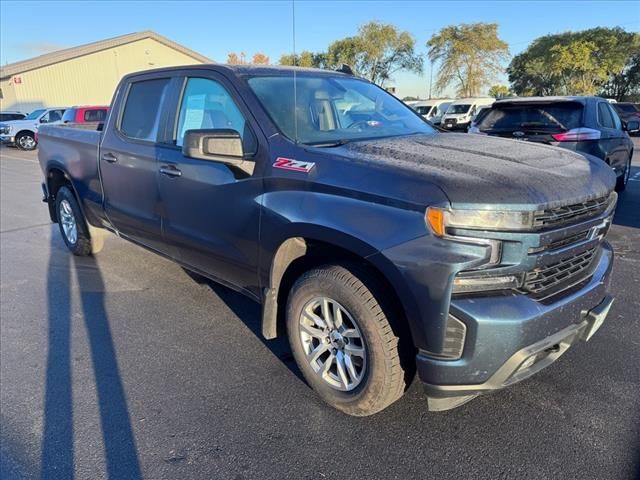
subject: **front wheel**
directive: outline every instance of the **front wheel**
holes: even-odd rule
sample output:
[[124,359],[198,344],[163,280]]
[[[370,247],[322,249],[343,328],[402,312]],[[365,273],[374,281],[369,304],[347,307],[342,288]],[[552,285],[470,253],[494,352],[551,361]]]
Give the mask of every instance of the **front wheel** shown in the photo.
[[306,272],[295,283],[289,296],[287,307],[287,330],[293,355],[306,380],[326,403],[350,415],[365,416],[379,412],[400,398],[403,394],[407,384],[406,373],[402,365],[399,338],[373,292],[373,283],[366,273],[353,266],[328,265]]
[[30,132],[23,132],[18,135],[16,139],[16,145],[20,150],[27,151],[34,150],[37,145],[34,134]]
[[632,152],[627,163],[624,171],[621,176],[617,178],[616,184],[616,188],[615,188],[617,192],[623,192],[626,188],[630,176],[631,166],[631,161],[633,154]]

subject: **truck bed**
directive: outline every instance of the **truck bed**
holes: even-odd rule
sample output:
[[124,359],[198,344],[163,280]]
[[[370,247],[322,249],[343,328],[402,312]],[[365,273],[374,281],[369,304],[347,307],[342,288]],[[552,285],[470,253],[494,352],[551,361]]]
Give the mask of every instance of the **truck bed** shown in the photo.
[[61,172],[65,172],[76,180],[74,186],[78,195],[85,199],[85,214],[90,223],[96,225],[100,223],[99,219],[102,209],[102,189],[99,179],[99,154],[102,135],[102,124],[74,124],[72,125],[45,125],[40,128],[38,134],[38,160],[44,173],[50,168],[58,166]]

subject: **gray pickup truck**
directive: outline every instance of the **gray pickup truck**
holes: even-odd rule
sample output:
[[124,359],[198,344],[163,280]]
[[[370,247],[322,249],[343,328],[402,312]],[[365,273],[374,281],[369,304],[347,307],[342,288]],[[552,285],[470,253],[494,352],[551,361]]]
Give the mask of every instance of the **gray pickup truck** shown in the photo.
[[308,69],[207,65],[156,70],[125,76],[118,87],[103,129],[53,126],[41,128],[39,158],[44,176],[44,200],[70,251],[79,256],[98,253],[104,229],[169,258],[188,269],[237,290],[262,305],[262,330],[266,339],[288,334],[292,353],[305,379],[327,403],[351,415],[371,415],[400,398],[416,373],[424,384],[429,410],[445,410],[524,379],[554,362],[579,340],[588,340],[603,323],[613,299],[607,294],[614,253],[605,239],[616,204],[615,175],[602,161],[562,149],[506,139],[437,132],[408,107],[377,86],[346,73]]

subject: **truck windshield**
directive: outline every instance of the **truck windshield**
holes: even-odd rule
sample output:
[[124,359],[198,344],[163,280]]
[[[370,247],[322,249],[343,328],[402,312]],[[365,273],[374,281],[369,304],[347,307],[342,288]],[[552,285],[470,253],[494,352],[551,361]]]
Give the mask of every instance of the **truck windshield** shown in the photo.
[[353,78],[300,75],[296,77],[295,96],[292,76],[260,76],[249,79],[249,84],[266,110],[281,132],[289,138],[299,143],[323,146],[331,146],[355,140],[424,133],[428,134],[436,132],[412,110],[390,94],[368,82]]
[[39,118],[46,110],[47,109],[40,109],[32,112],[24,119],[27,120],[34,120]]

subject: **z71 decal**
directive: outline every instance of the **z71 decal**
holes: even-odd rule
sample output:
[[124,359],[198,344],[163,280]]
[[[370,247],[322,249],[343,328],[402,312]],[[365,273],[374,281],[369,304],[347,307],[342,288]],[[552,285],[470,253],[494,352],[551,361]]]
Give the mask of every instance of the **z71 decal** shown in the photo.
[[314,162],[309,162],[299,161],[282,157],[278,157],[272,167],[283,169],[296,171],[308,173],[314,168],[315,164]]

